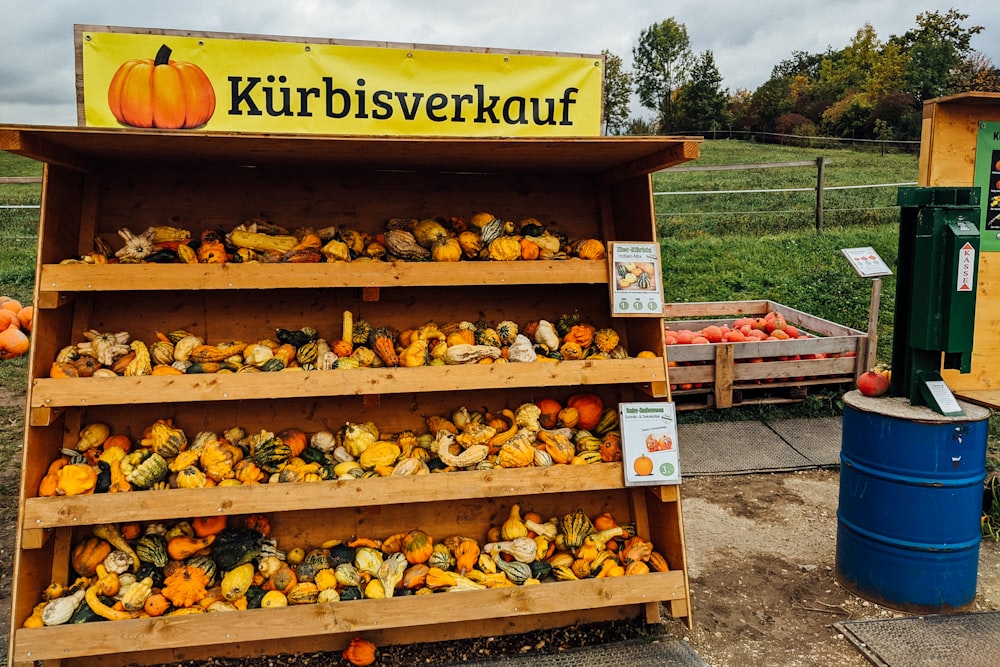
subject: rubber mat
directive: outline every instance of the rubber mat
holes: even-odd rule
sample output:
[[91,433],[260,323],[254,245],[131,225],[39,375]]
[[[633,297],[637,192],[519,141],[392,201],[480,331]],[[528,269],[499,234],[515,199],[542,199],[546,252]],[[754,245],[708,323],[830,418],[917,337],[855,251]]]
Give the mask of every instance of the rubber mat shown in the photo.
[[768,423],[749,421],[682,424],[678,426],[678,438],[681,475],[703,475],[744,474],[756,472],[785,471],[839,465],[842,425],[840,417],[834,418],[785,420]]
[[461,662],[462,667],[518,667],[522,666],[535,667],[654,667],[709,667],[686,642],[678,639],[666,639],[662,640],[631,640],[567,650],[554,654],[526,654],[513,658],[507,658],[482,662]]
[[879,667],[994,667],[1000,663],[1000,612],[974,612],[967,613],[842,622],[834,625],[866,658]]

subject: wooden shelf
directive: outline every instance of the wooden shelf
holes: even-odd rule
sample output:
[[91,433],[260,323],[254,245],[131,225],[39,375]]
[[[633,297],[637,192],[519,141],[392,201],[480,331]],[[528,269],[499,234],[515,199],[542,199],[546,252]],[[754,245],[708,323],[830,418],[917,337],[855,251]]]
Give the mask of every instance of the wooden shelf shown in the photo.
[[248,485],[223,489],[213,488],[129,492],[127,496],[112,494],[43,498],[26,498],[23,504],[24,527],[28,530],[117,522],[163,520],[220,514],[228,515],[391,505],[397,504],[527,495],[577,492],[581,489],[593,490],[624,489],[621,463],[600,463],[583,465],[557,465],[545,468],[501,469],[453,472],[428,475],[301,483]]
[[476,285],[600,284],[608,281],[608,261],[591,261],[573,258],[564,260],[501,262],[492,261],[448,263],[444,262],[393,262],[355,261],[346,263],[292,264],[123,264],[107,265],[45,264],[41,268],[38,284],[40,293],[79,292],[186,290],[355,288],[413,286],[453,286],[457,284]]
[[[489,211],[513,220],[536,218],[572,238],[646,242],[657,240],[650,175],[698,156],[698,138],[686,137],[616,137],[541,139],[239,134],[0,126],[0,148],[46,162],[36,281],[37,308],[30,366],[17,550],[12,581],[10,664],[101,665],[156,664],[223,656],[259,658],[281,652],[336,651],[360,633],[381,645],[462,638],[638,617],[657,623],[663,602],[673,616],[691,621],[679,488],[625,488],[621,463],[462,471],[424,475],[54,497],[31,497],[58,452],[84,424],[100,421],[134,435],[155,418],[175,418],[192,430],[293,422],[314,432],[351,419],[370,419],[396,433],[419,423],[458,397],[511,407],[538,394],[589,391],[605,396],[605,404],[668,395],[667,357],[660,318],[614,318],[608,306],[610,272],[607,260],[318,263],[314,264],[110,265],[60,264],[89,251],[97,238],[116,242],[116,231],[170,223],[198,235],[262,216],[290,230],[338,225],[375,235],[393,216],[431,217]],[[200,516],[266,514],[280,549],[316,545],[354,535],[390,535],[415,525],[435,536],[469,535],[481,541],[515,501],[557,517],[581,508],[590,515],[607,511],[635,526],[669,562],[672,571],[486,590],[40,628],[20,628],[51,582],[72,580],[71,549],[99,523],[166,522]],[[503,318],[518,322],[583,309],[596,324],[615,327],[629,351],[653,350],[659,357],[552,362],[70,379],[45,378],[59,351],[90,329],[143,335],[179,327],[215,340],[270,336],[277,327],[338,325],[344,309],[399,331],[416,321]]]
[[226,644],[230,647],[264,641],[281,642],[294,637],[344,635],[347,639],[360,633],[398,627],[428,626],[470,621],[494,621],[522,616],[639,604],[685,598],[686,590],[684,571],[642,574],[640,586],[634,577],[615,577],[451,593],[293,606],[277,609],[265,609],[59,626],[15,631],[14,661],[28,663],[34,660],[56,660],[84,656],[101,656],[111,649],[126,646],[132,652]]
[[290,398],[317,396],[369,395],[498,388],[590,385],[661,382],[666,380],[664,360],[658,357],[638,359],[491,364],[478,364],[408,368],[365,368],[323,371],[286,371],[271,373],[231,373],[103,378],[36,379],[31,382],[31,407],[37,409],[113,405]]

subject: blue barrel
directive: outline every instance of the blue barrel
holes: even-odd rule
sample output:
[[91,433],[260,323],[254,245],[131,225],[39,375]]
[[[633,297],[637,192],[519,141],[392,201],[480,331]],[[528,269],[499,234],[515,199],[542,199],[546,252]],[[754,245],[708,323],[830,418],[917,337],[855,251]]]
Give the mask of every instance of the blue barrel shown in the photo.
[[890,608],[915,613],[934,613],[963,610],[975,602],[989,410],[963,402],[964,416],[946,417],[922,406],[913,406],[904,398],[868,398],[853,390],[844,396],[836,561],[836,578],[844,588],[865,599]]

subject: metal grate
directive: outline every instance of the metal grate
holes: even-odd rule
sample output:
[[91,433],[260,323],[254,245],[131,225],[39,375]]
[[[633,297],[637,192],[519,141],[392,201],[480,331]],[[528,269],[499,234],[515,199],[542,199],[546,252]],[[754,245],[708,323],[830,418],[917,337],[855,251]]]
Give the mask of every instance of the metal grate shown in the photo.
[[679,450],[681,475],[735,474],[765,471],[791,470],[815,467],[815,463],[797,451],[786,441],[764,423],[752,421],[681,424],[678,429]]
[[827,418],[803,419],[792,419],[767,422],[768,426],[791,447],[804,456],[817,466],[828,466],[839,465],[843,422],[842,417],[831,417]]
[[993,667],[1000,662],[1000,612],[968,613],[843,622],[834,625],[870,662],[881,667]]

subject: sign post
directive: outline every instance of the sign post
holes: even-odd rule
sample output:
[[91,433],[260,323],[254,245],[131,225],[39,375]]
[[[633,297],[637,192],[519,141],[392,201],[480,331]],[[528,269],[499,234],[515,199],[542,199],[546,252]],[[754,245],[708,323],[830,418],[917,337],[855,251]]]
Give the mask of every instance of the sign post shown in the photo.
[[841,249],[843,253],[856,273],[863,278],[868,278],[872,279],[868,327],[868,341],[865,362],[865,369],[872,369],[876,364],[876,358],[878,334],[877,329],[879,314],[881,291],[881,276],[892,275],[892,271],[873,248],[869,247]]

